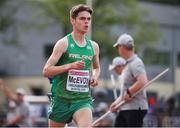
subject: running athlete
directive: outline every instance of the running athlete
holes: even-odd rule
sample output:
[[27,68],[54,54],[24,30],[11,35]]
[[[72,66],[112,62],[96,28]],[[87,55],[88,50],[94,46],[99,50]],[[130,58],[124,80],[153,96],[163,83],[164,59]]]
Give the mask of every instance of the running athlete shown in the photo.
[[126,65],[122,72],[123,78],[122,76],[123,82],[122,95],[119,96],[111,105],[111,111],[114,112],[118,110],[119,108],[117,107],[118,105],[121,101],[125,101],[126,103],[120,107],[120,112],[119,112],[115,122],[115,127],[141,127],[143,124],[143,119],[146,113],[147,113],[148,105],[147,101],[146,90],[144,89],[135,96],[133,98],[132,95],[139,91],[147,82],[147,77],[144,64],[142,60],[135,54],[134,49],[134,41],[132,37],[128,34],[122,34],[118,39],[117,43],[114,44],[114,47],[117,47],[119,53],[126,61]]
[[49,127],[64,127],[65,125],[73,120],[78,127],[91,127],[92,119],[92,112],[91,107],[92,103],[91,90],[90,88],[98,85],[98,78],[100,74],[99,53],[99,47],[97,43],[89,39],[85,36],[87,32],[91,22],[91,15],[93,11],[90,7],[81,4],[73,7],[70,11],[70,20],[73,27],[73,31],[69,34],[58,41],[57,42],[54,47],[51,55],[44,67],[43,72],[44,77],[53,77],[52,86],[51,93],[52,91],[52,98],[51,105],[48,112],[49,116]]

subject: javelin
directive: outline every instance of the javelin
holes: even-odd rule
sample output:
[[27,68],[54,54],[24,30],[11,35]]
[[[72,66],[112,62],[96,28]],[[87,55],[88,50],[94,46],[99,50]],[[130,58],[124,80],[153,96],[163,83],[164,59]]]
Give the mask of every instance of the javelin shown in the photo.
[[[162,72],[157,75],[157,76],[152,79],[147,83],[142,87],[144,88],[142,88],[131,96],[134,97],[135,96],[144,89],[146,88],[151,84],[162,76],[166,73],[168,72],[169,68],[166,69]],[[111,110],[108,110],[106,113],[92,123],[92,127],[93,126],[98,122],[104,118],[111,113]],[[126,103],[128,101],[124,101],[124,100],[118,104],[117,107],[119,107]]]

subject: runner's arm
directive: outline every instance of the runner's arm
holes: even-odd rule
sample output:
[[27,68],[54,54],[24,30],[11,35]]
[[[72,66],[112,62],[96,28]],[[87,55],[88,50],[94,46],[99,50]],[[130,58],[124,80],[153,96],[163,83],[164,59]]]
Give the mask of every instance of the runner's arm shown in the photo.
[[97,43],[96,42],[92,42],[92,47],[93,45],[95,56],[94,54],[92,65],[93,63],[93,75],[91,79],[91,86],[93,86],[93,87],[97,85],[98,84],[98,80],[100,73],[100,69],[99,54],[99,47]]
[[44,67],[43,71],[43,75],[46,77],[51,77],[55,75],[60,74],[68,70],[69,69],[69,65],[57,66],[55,66],[62,55],[64,51],[64,49],[67,49],[67,45],[64,40],[66,39],[62,39],[58,41],[55,45],[53,49],[53,51],[47,62]]
[[68,42],[66,38],[62,38],[64,39],[59,40],[55,45],[53,49],[53,51],[50,57],[44,67],[43,71],[43,75],[46,77],[51,77],[55,75],[61,74],[68,71],[68,70],[73,69],[82,69],[84,66],[84,62],[82,61],[78,61],[71,63],[59,66],[56,66],[56,65],[64,52],[65,52],[68,46]]

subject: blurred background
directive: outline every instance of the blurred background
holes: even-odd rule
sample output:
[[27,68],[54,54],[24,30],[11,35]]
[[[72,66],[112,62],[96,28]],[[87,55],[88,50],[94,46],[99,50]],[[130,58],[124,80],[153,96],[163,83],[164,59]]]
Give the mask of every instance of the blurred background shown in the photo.
[[[108,67],[114,57],[118,56],[117,50],[112,47],[119,35],[125,32],[131,34],[135,40],[136,53],[142,58],[145,64],[149,80],[154,77],[166,68],[170,69],[168,73],[148,87],[147,92],[148,90],[149,111],[144,120],[144,126],[167,126],[171,127],[180,126],[180,46],[180,0],[92,0],[21,0],[0,0],[0,77],[3,78],[7,86],[15,93],[16,88],[21,87],[25,89],[27,93],[25,100],[30,103],[32,126],[47,126],[47,110],[49,105],[49,101],[47,95],[50,92],[51,86],[47,78],[42,77],[42,70],[49,56],[56,41],[72,31],[71,25],[69,21],[69,11],[73,5],[82,3],[87,4],[92,7],[94,11],[92,19],[92,25],[88,33],[88,37],[97,42],[100,47],[100,54],[101,72],[99,86],[93,89],[92,92],[94,99],[94,117],[97,118],[108,108],[110,103],[114,100],[112,88],[114,88],[111,82]],[[6,98],[1,90],[0,95],[0,126],[6,118],[7,107],[8,103]],[[107,125],[111,126],[114,118],[114,114]],[[117,84],[117,89],[119,93],[119,88]]]

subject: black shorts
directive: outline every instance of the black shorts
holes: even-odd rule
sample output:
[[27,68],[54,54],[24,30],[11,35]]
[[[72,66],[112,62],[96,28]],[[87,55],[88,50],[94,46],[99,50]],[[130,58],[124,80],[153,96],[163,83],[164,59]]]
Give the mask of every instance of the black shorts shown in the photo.
[[143,123],[143,119],[147,112],[147,110],[143,110],[139,109],[140,110],[124,110],[119,112],[117,116],[115,121],[115,125],[113,126],[118,127],[142,127]]

